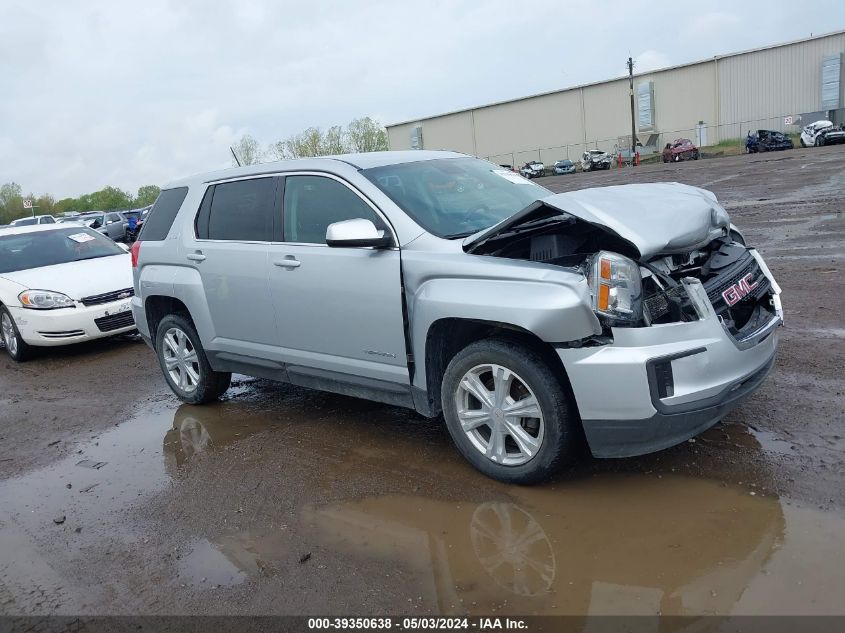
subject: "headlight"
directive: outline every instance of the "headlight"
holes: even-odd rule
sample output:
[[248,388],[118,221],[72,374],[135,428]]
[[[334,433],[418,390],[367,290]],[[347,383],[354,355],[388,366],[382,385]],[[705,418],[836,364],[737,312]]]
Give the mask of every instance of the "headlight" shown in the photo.
[[37,309],[47,309],[70,308],[76,307],[73,300],[61,293],[43,290],[26,290],[18,295],[18,298],[24,308]]
[[612,252],[601,251],[588,260],[587,268],[587,279],[591,290],[593,310],[609,325],[632,325],[642,320],[642,282],[639,267],[635,262],[628,258]]

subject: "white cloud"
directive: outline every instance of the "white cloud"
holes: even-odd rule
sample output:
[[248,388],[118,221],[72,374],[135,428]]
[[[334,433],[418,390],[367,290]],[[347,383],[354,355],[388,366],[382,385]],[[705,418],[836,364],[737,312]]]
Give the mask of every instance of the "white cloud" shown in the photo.
[[640,73],[647,72],[666,67],[671,65],[670,57],[659,51],[649,49],[644,51],[634,58],[635,65],[634,66],[635,72]]
[[[641,0],[620,0],[582,5],[576,11],[550,2],[530,8],[510,0],[430,0],[425,3],[366,0],[355,2],[316,0],[146,0],[142,3],[121,3],[105,0],[71,3],[60,0],[4,0],[0,39],[3,97],[0,101],[0,182],[18,181],[25,190],[65,197],[113,185],[127,190],[230,164],[229,145],[247,131],[266,144],[315,125],[323,128],[376,112],[387,123],[623,75],[634,32],[649,48],[636,57],[640,71],[822,31],[845,20],[845,2],[814,12],[825,0],[810,0],[799,14],[772,11],[764,0],[741,3],[711,0],[712,11],[704,14],[692,3],[664,3],[659,11]],[[754,37],[766,39],[752,42],[737,22],[755,24]]]
[[693,16],[689,24],[684,30],[684,34],[689,38],[716,39],[722,39],[734,33],[742,23],[741,17],[733,13],[719,12],[711,12]]

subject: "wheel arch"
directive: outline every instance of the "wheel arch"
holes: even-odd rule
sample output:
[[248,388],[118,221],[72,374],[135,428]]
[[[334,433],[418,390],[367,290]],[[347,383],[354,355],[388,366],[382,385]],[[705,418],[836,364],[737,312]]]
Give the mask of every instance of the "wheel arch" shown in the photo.
[[195,325],[190,311],[183,301],[174,297],[165,295],[152,295],[147,297],[144,302],[144,309],[150,333],[152,339],[155,340],[156,335],[159,324],[164,317],[170,314],[179,314],[190,320]]
[[414,388],[416,408],[422,413],[434,417],[442,413],[441,400],[441,387],[446,368],[457,353],[472,343],[484,339],[495,338],[514,342],[536,351],[556,374],[565,393],[575,403],[571,385],[562,361],[551,344],[544,341],[535,334],[520,326],[505,322],[455,317],[446,317],[433,321],[426,334],[423,367],[419,367],[425,374],[425,388]]

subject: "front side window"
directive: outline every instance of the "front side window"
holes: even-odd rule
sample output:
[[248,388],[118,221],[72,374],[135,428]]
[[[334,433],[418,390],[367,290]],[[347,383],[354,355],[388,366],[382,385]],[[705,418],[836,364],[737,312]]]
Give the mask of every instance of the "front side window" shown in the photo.
[[285,179],[284,204],[284,240],[288,242],[325,244],[327,227],[332,223],[358,218],[371,220],[378,228],[384,229],[384,223],[367,203],[348,187],[333,179],[320,176],[306,176],[290,176]]
[[553,193],[516,174],[483,160],[471,158],[455,158],[413,162],[366,169],[361,172],[389,197],[408,215],[429,232],[440,237],[449,238],[463,237],[490,227],[513,215],[535,201]]
[[[197,237],[215,240],[240,241],[273,241],[273,222],[276,179],[269,177],[223,183],[217,185],[205,195],[210,204],[204,199],[197,225]],[[205,225],[207,211],[207,228]]]

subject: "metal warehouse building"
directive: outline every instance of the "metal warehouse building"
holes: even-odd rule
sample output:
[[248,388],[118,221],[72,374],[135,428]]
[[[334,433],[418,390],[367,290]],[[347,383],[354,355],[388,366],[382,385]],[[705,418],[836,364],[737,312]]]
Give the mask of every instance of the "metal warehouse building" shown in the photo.
[[[797,133],[801,126],[823,117],[845,124],[842,72],[845,53],[845,31],[841,31],[634,75],[637,135],[647,152],[677,138],[689,138],[702,147],[745,136],[746,131],[761,128]],[[631,121],[628,76],[395,124],[387,125],[390,149],[448,149],[487,158],[496,163],[516,165],[538,159],[546,163],[565,158],[576,160],[587,147],[608,150],[630,147]]]

